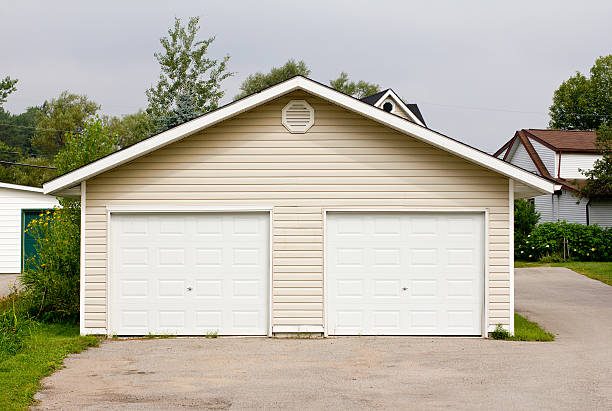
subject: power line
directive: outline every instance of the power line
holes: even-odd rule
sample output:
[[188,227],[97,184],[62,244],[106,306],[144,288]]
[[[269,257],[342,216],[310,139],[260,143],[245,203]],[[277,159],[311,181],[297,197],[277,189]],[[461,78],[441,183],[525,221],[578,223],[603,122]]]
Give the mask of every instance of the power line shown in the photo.
[[48,166],[36,165],[30,164],[18,163],[0,160],[0,164],[11,165],[21,166],[30,167],[40,168],[49,169],[56,169],[56,167]]
[[[8,122],[0,122],[0,125],[4,125],[12,127],[22,128],[33,129],[37,129],[37,126],[28,126],[18,125],[12,124]],[[68,132],[74,132],[74,130],[62,130],[51,128],[40,128],[39,130],[49,131]]]

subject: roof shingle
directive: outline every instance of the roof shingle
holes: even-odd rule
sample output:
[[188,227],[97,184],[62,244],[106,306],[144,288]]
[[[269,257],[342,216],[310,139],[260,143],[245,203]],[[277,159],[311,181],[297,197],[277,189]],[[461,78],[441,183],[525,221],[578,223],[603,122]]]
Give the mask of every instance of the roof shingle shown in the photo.
[[596,144],[596,134],[594,131],[574,130],[559,130],[537,129],[523,129],[529,136],[557,151],[597,152],[598,150]]

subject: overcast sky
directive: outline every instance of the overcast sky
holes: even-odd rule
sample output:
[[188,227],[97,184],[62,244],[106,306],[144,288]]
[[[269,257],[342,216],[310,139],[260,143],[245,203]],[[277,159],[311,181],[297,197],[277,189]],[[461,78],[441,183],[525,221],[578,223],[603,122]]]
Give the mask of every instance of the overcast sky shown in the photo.
[[152,53],[160,49],[159,38],[165,35],[174,17],[201,16],[201,38],[217,36],[210,50],[211,57],[231,56],[230,69],[238,74],[224,83],[227,102],[236,94],[240,83],[249,74],[283,64],[288,58],[303,59],[312,70],[311,78],[325,83],[346,70],[352,79],[362,79],[392,88],[408,102],[418,103],[429,127],[489,152],[495,151],[520,128],[546,128],[553,91],[575,71],[587,72],[597,57],[612,53],[612,1],[359,1],[125,1],[3,1],[0,29],[0,76],[19,78],[18,91],[10,96],[4,108],[15,114],[55,96],[64,90],[86,94],[101,105],[105,114],[128,114],[146,106],[144,91],[156,81],[160,69]]

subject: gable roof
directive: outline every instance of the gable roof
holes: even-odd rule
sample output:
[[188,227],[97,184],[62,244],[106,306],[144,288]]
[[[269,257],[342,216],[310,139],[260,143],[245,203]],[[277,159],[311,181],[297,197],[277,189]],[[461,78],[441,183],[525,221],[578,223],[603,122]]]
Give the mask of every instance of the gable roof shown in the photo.
[[276,85],[217,109],[195,119],[156,135],[97,160],[45,183],[43,187],[45,193],[56,193],[64,189],[72,187],[90,178],[180,140],[237,115],[259,106],[276,98],[296,90],[302,90],[388,127],[486,168],[508,177],[540,193],[552,193],[554,189],[553,183],[547,180],[458,141],[420,125],[372,106],[358,99],[351,97],[322,84],[301,76],[297,76]]
[[[572,152],[595,153],[599,151],[596,144],[596,132],[585,130],[563,130],[541,129],[523,129],[519,131],[549,148],[554,151],[559,152]],[[494,154],[496,157],[510,147],[516,137],[516,133],[513,138],[503,146]]]
[[[498,158],[503,153],[502,159],[508,162],[508,157],[515,144],[522,144],[539,174],[544,177],[559,184],[565,188],[574,191],[585,180],[573,179],[572,181],[551,175],[541,158],[531,143],[531,139],[538,141],[552,150],[559,152],[564,151],[593,153],[598,151],[595,145],[595,131],[559,130],[523,129],[517,131],[512,139],[511,139],[493,155]],[[592,145],[593,149],[588,149],[589,145]]]
[[408,104],[403,101],[392,89],[388,88],[388,89],[381,91],[370,96],[359,99],[364,102],[371,105],[378,107],[383,100],[390,97],[398,103],[404,112],[411,118],[413,122],[423,126],[426,126],[424,119],[419,109],[417,104],[412,103]]

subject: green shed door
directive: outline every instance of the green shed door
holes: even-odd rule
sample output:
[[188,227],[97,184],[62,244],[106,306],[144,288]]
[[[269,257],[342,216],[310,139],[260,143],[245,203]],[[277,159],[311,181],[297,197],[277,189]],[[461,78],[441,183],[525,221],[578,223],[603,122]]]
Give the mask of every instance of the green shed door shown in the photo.
[[[31,234],[25,231],[29,223],[33,220],[38,218],[41,212],[44,212],[48,210],[22,210],[22,272],[25,267],[25,264],[28,258],[30,258],[36,255],[36,241]],[[52,208],[50,211],[53,212]]]

